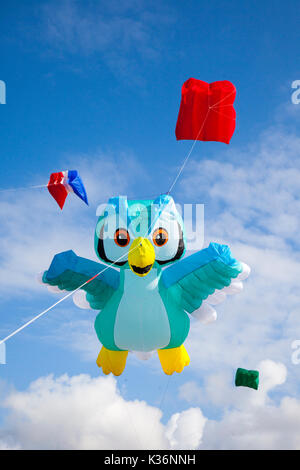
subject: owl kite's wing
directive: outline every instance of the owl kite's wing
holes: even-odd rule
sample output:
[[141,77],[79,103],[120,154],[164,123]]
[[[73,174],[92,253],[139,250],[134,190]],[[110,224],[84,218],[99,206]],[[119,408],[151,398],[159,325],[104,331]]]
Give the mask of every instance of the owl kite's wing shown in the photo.
[[216,314],[214,310],[211,306],[221,302],[226,299],[226,294],[233,294],[241,291],[243,287],[241,281],[248,277],[250,269],[246,264],[239,262],[232,257],[230,249],[227,245],[223,245],[215,243],[211,243],[208,248],[202,250],[173,264],[164,270],[161,277],[161,281],[171,297],[187,312],[193,315],[206,323],[212,321],[216,318]]
[[[86,293],[86,300],[91,308],[99,310],[103,308],[106,303],[119,286],[119,281],[120,275],[118,271],[103,264],[86,259],[78,256],[71,250],[55,255],[48,270],[43,273],[42,278],[42,282],[54,287],[60,291],[72,291],[79,288],[83,284],[87,282],[82,288]],[[87,281],[96,276],[88,283]]]

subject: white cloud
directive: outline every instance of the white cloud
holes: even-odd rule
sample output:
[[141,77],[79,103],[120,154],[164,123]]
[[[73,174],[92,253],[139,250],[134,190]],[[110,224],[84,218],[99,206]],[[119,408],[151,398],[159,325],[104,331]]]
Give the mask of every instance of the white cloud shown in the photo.
[[[162,411],[139,400],[127,401],[120,393],[117,387],[117,381],[111,377],[92,378],[87,375],[52,377],[42,377],[31,384],[27,390],[23,391],[10,390],[2,403],[7,412],[3,427],[0,431],[0,445],[2,449],[11,448],[34,449],[217,449],[300,449],[300,401],[287,396],[283,397],[277,406],[267,393],[286,380],[286,370],[285,365],[268,360],[264,360],[258,366],[261,376],[259,392],[244,387],[232,388],[230,393],[236,397],[230,406],[225,406],[223,414],[218,421],[206,417],[198,406],[174,413],[166,424],[162,424]],[[220,395],[224,390],[221,383],[216,382],[211,384],[216,388],[220,386]]]
[[10,392],[3,404],[9,411],[5,424],[0,433],[0,441],[3,448],[16,446],[25,449],[160,449],[190,447],[194,448],[199,445],[205,420],[200,410],[188,410],[174,415],[166,426],[161,423],[162,412],[158,409],[141,400],[127,401],[119,394],[116,380],[111,377],[92,378],[86,374],[72,377],[65,375],[56,379],[52,376],[41,378],[32,383],[28,390],[20,392],[14,391]]
[[273,388],[278,385],[283,384],[286,380],[287,376],[287,372],[286,368],[283,364],[274,362],[270,360],[264,360],[258,366],[260,370],[261,378],[260,383],[261,387],[266,393]]
[[172,449],[194,449],[198,448],[201,442],[206,421],[207,421],[199,408],[191,408],[180,413],[176,413],[171,417],[167,427],[166,435],[168,438]]
[[268,405],[254,409],[236,410],[226,413],[224,417],[221,421],[209,421],[206,428],[201,448],[206,449],[242,449],[261,450],[300,449],[300,401],[289,397],[286,397],[281,400],[280,406]]

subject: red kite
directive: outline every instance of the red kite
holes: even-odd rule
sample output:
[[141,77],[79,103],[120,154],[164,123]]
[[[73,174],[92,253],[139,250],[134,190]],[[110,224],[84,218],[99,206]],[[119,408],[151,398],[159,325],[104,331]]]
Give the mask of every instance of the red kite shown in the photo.
[[236,113],[233,105],[236,94],[235,86],[229,81],[217,81],[210,84],[190,77],[182,86],[182,95],[179,113],[175,132],[177,140],[219,141],[229,144],[231,138],[235,129],[235,121]]

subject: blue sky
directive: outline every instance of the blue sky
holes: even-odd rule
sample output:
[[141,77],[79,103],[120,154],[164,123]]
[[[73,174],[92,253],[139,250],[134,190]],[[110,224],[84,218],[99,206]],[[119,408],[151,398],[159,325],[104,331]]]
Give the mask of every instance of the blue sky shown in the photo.
[[[208,82],[227,79],[236,85],[237,128],[229,147],[220,143],[198,143],[183,175],[172,193],[177,202],[205,203],[205,241],[217,240],[229,243],[241,259],[251,265],[253,274],[242,294],[219,307],[222,314],[216,324],[208,327],[193,323],[189,346],[193,366],[168,380],[159,370],[157,357],[145,363],[131,358],[124,374],[118,381],[103,382],[95,362],[98,345],[92,328],[96,312],[80,310],[69,300],[7,343],[7,365],[0,366],[0,381],[3,392],[3,426],[0,435],[4,446],[45,447],[47,439],[38,442],[29,429],[26,439],[20,429],[20,412],[16,403],[29,396],[36,403],[35,389],[28,388],[33,381],[41,380],[42,394],[59,387],[55,393],[63,395],[63,387],[91,389],[110,386],[118,399],[117,388],[125,401],[120,407],[130,408],[136,399],[136,427],[142,426],[151,405],[163,413],[153,424],[158,430],[153,446],[178,446],[188,422],[195,422],[196,443],[186,442],[185,446],[216,448],[223,440],[225,449],[259,445],[245,432],[244,440],[227,439],[232,408],[244,424],[243,405],[255,418],[257,411],[278,414],[278,437],[271,439],[266,428],[257,431],[266,447],[299,447],[299,427],[288,442],[280,432],[281,419],[285,423],[283,400],[297,400],[298,368],[290,363],[291,342],[299,336],[297,278],[299,271],[298,211],[299,207],[299,106],[291,104],[291,83],[300,78],[298,54],[299,34],[299,8],[295,0],[279,1],[141,2],[133,1],[63,1],[11,1],[1,8],[0,29],[1,51],[0,79],[6,82],[8,104],[0,105],[1,139],[1,189],[46,184],[51,171],[78,168],[86,183],[91,204],[88,209],[78,200],[69,198],[62,214],[44,189],[0,193],[0,280],[0,333],[4,336],[57,300],[57,296],[44,290],[36,283],[35,274],[47,268],[55,253],[71,248],[80,255],[93,258],[93,236],[96,206],[112,195],[124,194],[138,198],[155,196],[167,190],[191,144],[185,141],[177,142],[174,134],[182,83],[191,76]],[[250,391],[236,391],[232,385],[235,367],[253,368],[262,361],[266,376],[268,396],[262,392],[257,400]],[[113,447],[100,425],[96,443],[83,438],[76,446]],[[87,383],[74,385],[73,381],[81,374],[88,374]],[[69,376],[64,386],[55,382],[63,373]],[[120,447],[135,447],[119,435]],[[72,445],[62,437],[53,447]],[[43,422],[47,423],[46,410],[40,410]],[[44,378],[54,373],[53,385]],[[45,424],[41,436],[50,431]],[[292,402],[299,412],[300,404]]]
[[[104,6],[103,2],[79,3],[69,29],[63,22],[69,10],[56,7],[54,2],[11,2],[1,15],[2,77],[7,83],[7,105],[2,111],[2,148],[5,167],[5,179],[13,177],[23,184],[25,176],[30,179],[36,174],[36,166],[47,172],[60,163],[63,153],[89,153],[100,147],[105,150],[114,150],[118,153],[126,148],[152,164],[146,170],[151,172],[154,153],[158,160],[179,163],[187,143],[179,144],[173,139],[181,84],[192,75],[209,82],[222,78],[234,81],[238,90],[236,106],[239,118],[234,143],[240,145],[254,139],[265,125],[273,122],[275,107],[287,98],[291,81],[297,72],[297,11],[295,2],[286,2],[284,10],[279,2],[231,2],[222,7],[221,2],[164,2],[160,8],[151,3],[135,2],[113,2],[111,7]],[[102,32],[96,21],[100,14],[104,25],[111,24],[111,28]],[[78,25],[81,15],[91,21],[90,29]],[[61,31],[55,34],[49,25],[56,20]],[[14,171],[12,163],[22,165],[18,174]],[[96,44],[96,38],[104,36],[103,43]],[[123,25],[118,23],[120,17],[128,22]],[[159,190],[168,180],[160,182]]]

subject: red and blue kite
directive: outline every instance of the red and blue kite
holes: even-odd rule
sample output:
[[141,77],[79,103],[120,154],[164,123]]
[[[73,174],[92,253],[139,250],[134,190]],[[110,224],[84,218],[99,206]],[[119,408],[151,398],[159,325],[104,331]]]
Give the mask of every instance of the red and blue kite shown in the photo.
[[57,172],[51,174],[47,187],[49,192],[56,201],[62,210],[68,194],[70,193],[74,193],[88,205],[88,201],[86,191],[82,181],[77,171],[75,170],[69,170],[65,171]]

